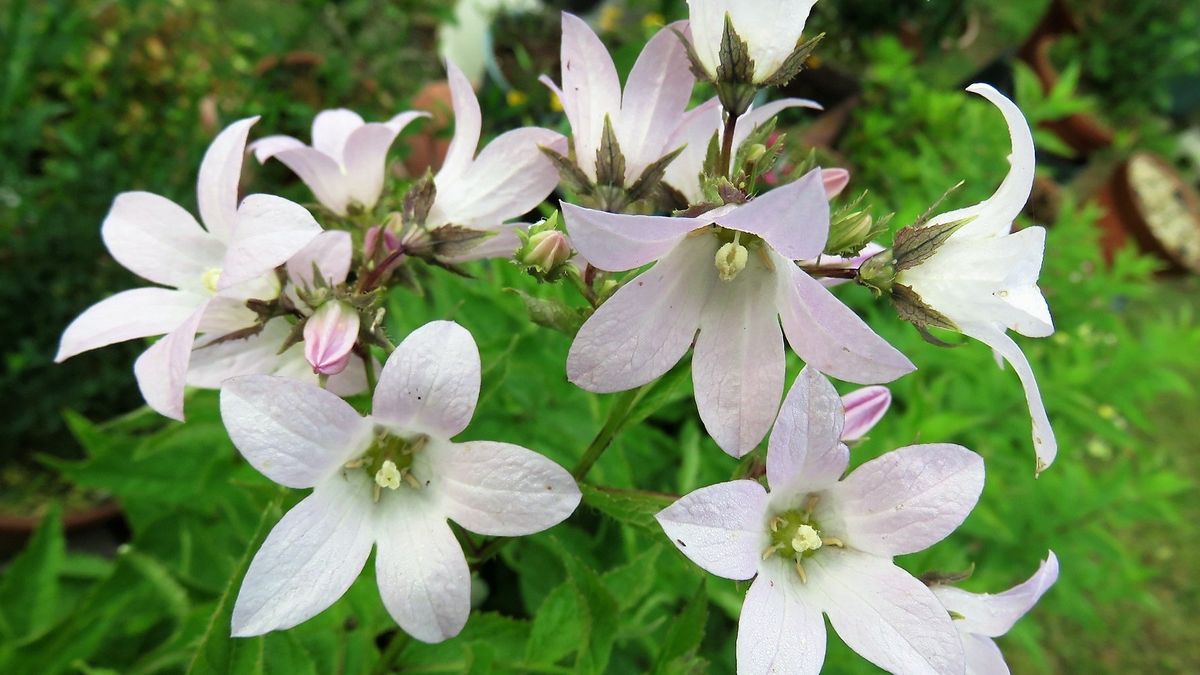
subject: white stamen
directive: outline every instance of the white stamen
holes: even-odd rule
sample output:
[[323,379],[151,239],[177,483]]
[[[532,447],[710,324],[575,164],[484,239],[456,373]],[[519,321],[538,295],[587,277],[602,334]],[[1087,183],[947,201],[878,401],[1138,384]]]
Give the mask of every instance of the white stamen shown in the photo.
[[792,542],[792,548],[797,554],[809,551],[814,551],[822,547],[822,539],[814,528],[805,524],[801,524],[798,528]]

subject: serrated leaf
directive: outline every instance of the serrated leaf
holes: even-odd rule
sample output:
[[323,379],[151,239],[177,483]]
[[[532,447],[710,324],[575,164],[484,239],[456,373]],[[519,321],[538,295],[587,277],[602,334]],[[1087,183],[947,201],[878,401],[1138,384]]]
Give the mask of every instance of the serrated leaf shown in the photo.
[[702,580],[696,592],[672,622],[659,654],[654,672],[660,675],[681,675],[702,672],[706,666],[703,661],[696,656],[704,637],[708,616],[708,593],[706,589],[706,581]]
[[628,490],[620,490],[597,487],[581,483],[580,487],[583,494],[583,502],[607,516],[621,523],[655,532],[661,531],[653,516],[676,500],[672,495]]
[[795,49],[780,66],[778,70],[767,78],[762,84],[773,87],[781,87],[787,84],[804,69],[807,61],[826,34],[821,33],[806,41],[802,38],[798,39]]
[[66,558],[64,534],[60,506],[55,503],[50,506],[24,549],[6,566],[0,579],[0,633],[10,645],[23,644],[40,636],[52,626],[58,612],[59,580]]
[[662,545],[656,544],[647,548],[631,561],[626,564],[608,571],[602,577],[605,584],[617,600],[619,609],[624,612],[631,610],[639,604],[645,596],[653,590],[658,580],[656,573],[656,564],[663,549]]
[[534,615],[526,650],[525,659],[531,663],[554,664],[566,657],[577,653],[582,648],[591,629],[590,616],[584,609],[585,602],[573,579],[569,579],[551,591]]
[[615,640],[619,617],[618,603],[604,585],[601,578],[597,573],[574,556],[564,551],[563,561],[569,576],[578,592],[589,617],[585,648],[579,651],[575,664],[576,672],[595,675],[603,674],[610,659]]
[[755,64],[750,55],[748,45],[745,41],[737,32],[732,23],[731,15],[726,12],[723,33],[718,53],[719,63],[717,70],[717,79],[722,82],[741,83],[749,83],[753,81]]

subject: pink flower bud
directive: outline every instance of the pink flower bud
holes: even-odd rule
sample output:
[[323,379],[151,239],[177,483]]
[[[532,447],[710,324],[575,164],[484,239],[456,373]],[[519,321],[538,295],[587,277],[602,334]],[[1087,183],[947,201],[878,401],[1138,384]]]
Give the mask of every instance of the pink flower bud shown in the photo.
[[535,267],[544,273],[548,273],[569,260],[572,252],[571,246],[567,238],[562,232],[555,230],[549,230],[532,235],[524,249],[521,262],[528,266]]
[[851,441],[858,440],[870,430],[882,417],[890,407],[891,399],[890,391],[886,387],[880,386],[869,386],[857,390],[841,398],[846,411],[845,418],[845,423],[842,434],[842,441]]
[[822,169],[822,179],[827,196],[830,200],[840,194],[848,184],[850,179],[850,172],[841,168]]
[[369,260],[374,258],[379,250],[381,243],[383,247],[383,255],[386,256],[399,248],[399,241],[395,234],[389,229],[382,226],[374,226],[368,229],[364,237],[363,250],[364,258]]
[[350,359],[352,350],[357,340],[360,323],[358,312],[348,304],[337,300],[323,303],[306,322],[303,333],[305,344],[305,357],[313,368],[314,373],[322,375],[335,375],[344,370]]

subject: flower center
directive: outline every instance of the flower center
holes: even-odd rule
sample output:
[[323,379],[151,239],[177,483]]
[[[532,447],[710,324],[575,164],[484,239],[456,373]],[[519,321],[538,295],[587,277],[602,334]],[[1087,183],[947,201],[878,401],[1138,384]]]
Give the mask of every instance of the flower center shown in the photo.
[[374,481],[373,500],[378,501],[384,489],[397,490],[406,484],[413,489],[421,489],[421,482],[412,474],[415,455],[421,451],[429,441],[428,436],[421,434],[410,436],[398,435],[386,430],[380,430],[375,440],[363,455],[344,466],[349,469],[363,468]]
[[218,282],[222,272],[222,268],[218,267],[208,268],[202,275],[201,280],[202,286],[210,293],[215,295],[218,289]]
[[807,577],[802,562],[824,546],[844,547],[843,542],[837,538],[823,535],[819,524],[812,516],[813,511],[819,500],[819,495],[811,495],[804,509],[793,509],[774,516],[768,522],[770,530],[770,545],[763,553],[764,560],[776,554],[794,561],[796,570],[802,583],[806,583]]

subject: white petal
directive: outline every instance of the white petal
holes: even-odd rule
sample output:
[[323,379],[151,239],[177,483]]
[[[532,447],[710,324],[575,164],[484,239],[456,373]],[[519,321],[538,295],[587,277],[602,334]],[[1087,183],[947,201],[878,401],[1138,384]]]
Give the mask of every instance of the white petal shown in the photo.
[[618,75],[608,50],[588,25],[580,18],[565,12],[562,16],[562,37],[561,48],[563,108],[571,126],[577,163],[587,176],[595,177],[596,152],[600,144],[606,116],[610,116],[613,124],[617,124],[622,95]]
[[179,291],[157,288],[138,288],[121,292],[91,306],[75,319],[64,331],[54,362],[59,362],[83,352],[132,339],[166,334],[182,324],[206,301],[201,296]]
[[825,193],[820,170],[814,169],[799,180],[771,191],[715,220],[723,227],[758,235],[767,241],[775,251],[788,260],[812,259],[821,254],[828,237],[830,218],[829,202]]
[[307,620],[329,607],[347,591],[362,570],[370,553],[374,533],[371,524],[371,488],[368,477],[360,470],[336,476],[318,486],[313,493],[288,512],[272,530],[252,561],[244,579],[233,610],[232,633],[233,637],[247,637],[292,627]]
[[250,375],[227,380],[221,389],[220,404],[222,419],[232,441],[246,460],[259,471],[279,484],[294,488],[310,488],[337,474],[341,466],[366,450],[371,440],[373,426],[338,396],[319,387],[283,377],[264,375]]
[[456,323],[448,321],[433,321],[419,328],[402,341],[388,359],[380,376],[373,400],[373,418],[396,428],[429,434],[438,438],[449,439],[461,432],[471,420],[479,394],[481,375],[480,356],[474,339],[466,329]]
[[783,329],[790,345],[809,365],[832,377],[860,384],[871,384],[891,381],[916,369],[907,358],[874,332],[867,324],[826,289],[793,264],[778,258],[777,265],[784,266],[791,278],[791,282],[781,284],[778,302]]
[[518,230],[525,231],[530,227],[530,223],[505,223],[500,225],[485,239],[474,245],[468,250],[457,255],[443,256],[438,257],[443,261],[455,264],[494,258],[512,258],[517,250],[522,244],[517,234]]
[[480,139],[482,120],[480,107],[474,91],[469,81],[459,68],[451,62],[447,62],[447,77],[450,89],[455,123],[454,135],[448,147],[446,155],[437,177],[443,183],[452,183],[459,180],[472,163]]
[[376,575],[384,605],[402,629],[418,640],[426,642],[440,642],[458,634],[467,621],[470,611],[470,573],[464,555],[444,517],[421,492],[402,488],[384,496],[376,526],[377,536]]
[[150,407],[165,416],[183,421],[184,391],[188,366],[196,332],[207,307],[202,304],[191,316],[140,355],[133,367],[140,391]]
[[1036,459],[1036,472],[1040,473],[1052,464],[1057,454],[1057,441],[1049,421],[1033,371],[1027,359],[1019,347],[1000,327],[982,324],[961,324],[959,329],[966,335],[980,341],[1003,355],[1016,372],[1022,384],[1030,411],[1033,428],[1032,434]]
[[967,667],[966,675],[1010,675],[1010,671],[999,648],[992,639],[975,635],[963,635],[963,644]]
[[271,195],[255,194],[247,197],[238,209],[238,226],[230,242],[218,287],[224,290],[254,279],[285,263],[311,243],[323,230],[309,212],[301,206],[285,199]]
[[345,216],[348,211],[351,187],[347,178],[336,160],[315,149],[305,146],[279,151],[272,156],[294,172],[309,188],[321,204],[338,215]]
[[830,508],[835,509],[841,522],[837,528],[842,539],[856,549],[879,555],[893,556],[920,551],[942,540],[960,525],[976,504],[984,484],[983,458],[961,446],[946,444],[927,444],[910,446],[887,453],[860,466],[831,490]]
[[857,440],[861,438],[874,427],[887,411],[890,406],[892,398],[890,390],[882,386],[870,386],[858,389],[842,397],[843,406],[846,411],[845,422],[841,437],[846,442]]
[[238,188],[249,129],[260,118],[256,116],[237,121],[225,128],[214,140],[206,152],[199,170],[197,197],[201,219],[208,232],[225,242],[235,229],[238,198]]
[[344,164],[344,150],[352,133],[364,125],[364,120],[356,112],[346,109],[332,109],[319,112],[314,119],[312,126],[312,147],[340,164]]
[[657,514],[656,518],[668,537],[683,554],[708,572],[725,578],[739,580],[749,579],[757,573],[762,553],[768,545],[766,514],[768,497],[765,489],[755,481],[739,480],[704,487],[690,493]]
[[1050,552],[1035,574],[1023,583],[999,594],[974,593],[948,586],[934,586],[934,593],[947,609],[965,617],[955,622],[960,629],[968,633],[991,637],[998,637],[1007,633],[1017,621],[1032,609],[1044,594],[1057,580],[1059,573],[1059,563],[1054,553]]
[[624,91],[619,118],[613,119],[622,153],[626,159],[626,180],[629,185],[640,176],[646,167],[674,149],[663,145],[689,103],[695,80],[689,69],[689,62],[684,44],[673,31],[687,32],[687,22],[677,22],[662,29],[646,44],[628,77]]
[[696,404],[705,428],[721,448],[734,457],[740,457],[753,450],[766,435],[775,419],[783,393],[785,372],[784,344],[774,300],[775,273],[767,270],[755,256],[743,271],[731,281],[716,282],[709,300],[702,312],[699,335],[696,340],[692,368]]
[[826,629],[820,609],[812,605],[765,569],[754,581],[746,595],[738,623],[737,644],[737,672],[742,675],[818,675],[824,662],[826,646]]
[[688,218],[614,214],[585,208],[562,202],[561,206],[567,230],[573,246],[594,266],[607,271],[623,271],[639,267],[665,255],[678,245],[689,231],[700,226],[700,221]]
[[681,116],[677,125],[664,147],[671,149],[685,146],[683,152],[668,166],[663,181],[681,192],[690,204],[697,204],[705,200],[699,182],[710,143],[721,127],[721,109],[719,99],[712,98]]
[[247,150],[253,153],[257,161],[262,164],[278,153],[287,150],[308,147],[301,141],[293,137],[284,135],[272,135],[260,139],[249,144]]
[[190,358],[187,380],[189,386],[212,389],[219,389],[225,380],[242,375],[267,374],[273,373],[280,361],[279,349],[292,330],[291,324],[282,316],[269,320],[258,335],[216,343],[212,342],[228,333],[209,334],[198,340]]
[[373,123],[365,124],[352,131],[346,141],[343,151],[343,165],[345,169],[349,197],[368,211],[374,208],[383,190],[387,166],[386,160],[390,147],[401,130],[410,122],[421,117],[428,117],[429,113],[411,112],[393,119],[390,123]]
[[342,230],[328,230],[322,232],[312,239],[309,244],[287,261],[288,276],[294,284],[310,288],[314,287],[314,264],[319,270],[327,285],[335,286],[344,282],[347,278],[353,255],[353,243],[350,233]]
[[808,578],[806,588],[820,597],[821,609],[828,615],[831,625],[849,647],[875,665],[893,673],[961,675],[965,667],[961,639],[948,614],[926,586],[887,559],[852,550],[824,547],[804,563]]
[[[823,109],[820,104],[812,100],[796,98],[788,98],[772,101],[761,106],[751,108],[739,118],[734,137],[734,151],[740,148],[743,141],[760,126],[775,117],[784,110],[798,107],[819,110]],[[829,171],[842,171],[837,169],[823,170],[822,174],[824,178]],[[829,194],[832,199],[833,194]]]
[[831,383],[814,368],[805,366],[792,386],[780,410],[770,438],[766,463],[768,483],[774,492],[791,493],[823,490],[836,482],[845,470],[848,462],[848,452],[840,442],[844,419],[842,403]]
[[575,509],[582,496],[572,476],[559,465],[537,453],[516,445],[487,441],[474,441],[460,444],[436,443],[430,447],[432,484],[426,487],[441,499],[447,516],[469,531],[492,536],[515,536],[532,534],[549,528],[566,519]]
[[117,196],[102,226],[101,235],[111,255],[123,266],[144,278],[155,283],[191,290],[199,290],[204,272],[220,266],[225,247],[222,242],[204,230],[187,211],[166,198],[148,192],[127,192]]
[[714,263],[716,243],[710,236],[684,241],[650,269],[625,284],[594,313],[578,332],[568,354],[567,373],[570,381],[587,390],[604,393],[630,389],[649,382],[670,370],[689,349],[700,324],[701,312],[717,279]]

